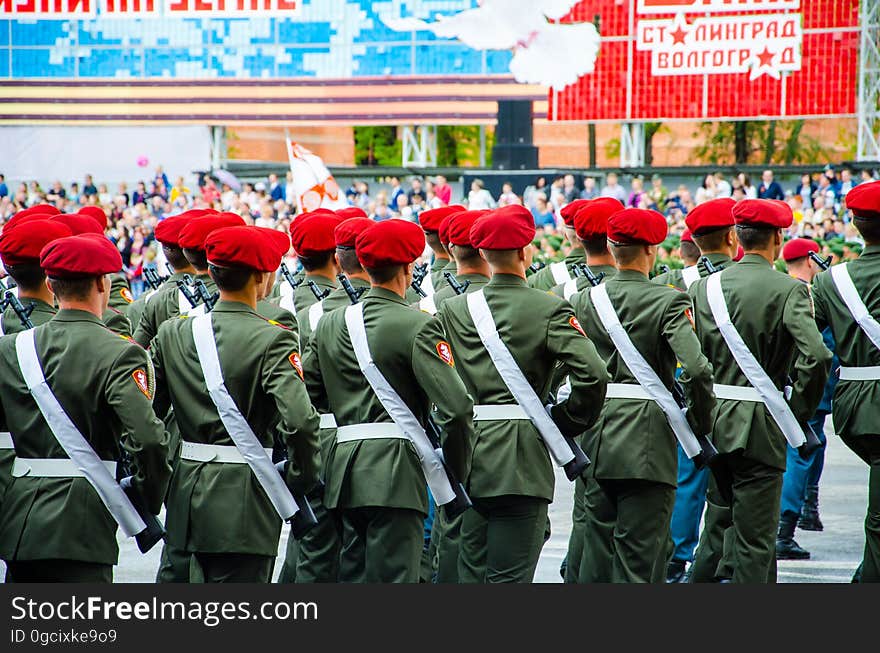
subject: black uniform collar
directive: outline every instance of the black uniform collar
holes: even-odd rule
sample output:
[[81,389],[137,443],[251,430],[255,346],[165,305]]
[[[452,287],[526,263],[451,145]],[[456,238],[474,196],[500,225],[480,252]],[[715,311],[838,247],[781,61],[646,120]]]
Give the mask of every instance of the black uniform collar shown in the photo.
[[503,274],[494,274],[491,278],[488,283],[489,286],[526,286],[527,284],[526,280],[518,275],[502,273]]

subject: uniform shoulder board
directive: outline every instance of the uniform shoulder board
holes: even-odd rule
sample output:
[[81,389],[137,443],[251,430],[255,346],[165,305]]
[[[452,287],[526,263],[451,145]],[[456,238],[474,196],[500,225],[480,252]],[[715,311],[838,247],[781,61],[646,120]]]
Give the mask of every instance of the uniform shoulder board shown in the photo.
[[178,315],[178,318],[183,320],[184,319],[188,319],[190,316],[186,314],[180,314],[182,315]]
[[270,319],[258,314],[258,316],[268,323],[285,330],[290,330],[290,329],[281,323],[275,320]]

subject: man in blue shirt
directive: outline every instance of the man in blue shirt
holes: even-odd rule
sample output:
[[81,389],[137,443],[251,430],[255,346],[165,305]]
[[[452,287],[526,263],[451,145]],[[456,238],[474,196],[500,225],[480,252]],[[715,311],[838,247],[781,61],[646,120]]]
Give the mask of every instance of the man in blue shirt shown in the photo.
[[8,196],[8,188],[5,182],[5,175],[0,174],[0,198],[4,198],[4,197]]
[[785,196],[780,184],[774,180],[774,176],[772,170],[765,170],[762,174],[762,182],[757,191],[759,199],[767,199],[784,200]]

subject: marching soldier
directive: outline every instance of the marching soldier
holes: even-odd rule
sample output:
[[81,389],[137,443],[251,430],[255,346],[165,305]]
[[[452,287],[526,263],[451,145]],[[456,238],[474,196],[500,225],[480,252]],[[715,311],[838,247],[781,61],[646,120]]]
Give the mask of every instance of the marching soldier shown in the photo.
[[[111,296],[109,306],[112,310],[125,314],[133,301],[129,282],[123,271],[118,271],[111,276]],[[107,216],[105,212],[101,207],[89,205],[79,208],[79,214],[88,216],[94,220],[102,235],[107,230]],[[130,336],[130,332],[123,334]]]
[[445,461],[460,478],[465,478],[472,437],[472,403],[454,367],[455,361],[439,321],[408,307],[403,296],[412,279],[412,265],[424,249],[425,238],[422,229],[407,221],[392,219],[373,224],[356,238],[356,256],[370,277],[372,288],[358,303],[323,316],[307,346],[304,362],[306,381],[314,404],[330,406],[337,425],[337,435],[326,465],[325,507],[338,514],[342,524],[342,553],[339,576],[341,582],[418,582],[424,536],[423,524],[428,508],[426,481],[439,504],[449,502],[451,485],[447,477],[437,471],[443,468],[425,431],[431,400],[437,406],[436,420],[444,435],[442,445]]
[[341,221],[339,217],[331,211],[321,209],[304,215],[296,219],[291,228],[290,235],[293,247],[305,272],[302,282],[294,289],[291,302],[281,302],[282,307],[296,314],[319,301],[311,287],[309,282],[313,282],[325,296],[337,288],[336,275],[339,271],[335,258],[336,247],[334,233],[336,227]]
[[[571,270],[572,265],[585,262],[585,251],[575,232],[574,217],[580,208],[593,200],[578,199],[571,202],[558,211],[563,220],[562,232],[564,240],[570,245],[570,249],[562,261],[554,262],[528,277],[528,286],[540,290],[548,291],[556,286],[569,282],[573,277]],[[621,204],[618,209],[622,208]]]
[[[275,283],[275,274],[268,276],[265,286],[258,292],[256,308],[258,314],[291,330],[299,336],[299,327],[295,314],[280,306],[279,303],[270,299],[271,293]],[[291,246],[289,234],[281,230],[266,228],[261,228],[260,232],[268,241],[270,247],[278,248],[278,251],[283,252],[282,256],[288,252]]]
[[423,211],[418,216],[419,224],[424,231],[426,241],[433,253],[433,260],[429,274],[423,282],[422,289],[430,296],[444,285],[443,271],[448,271],[455,273],[455,262],[450,257],[442,242],[439,231],[443,220],[453,214],[466,210],[464,206],[458,205],[452,205]]
[[[335,516],[328,513],[323,504],[322,491],[308,496],[319,524],[300,540],[288,539],[286,558],[278,582],[336,582],[338,578],[341,543],[339,531]],[[335,229],[336,261],[355,292],[362,294],[370,288],[369,277],[357,258],[355,247],[357,236],[375,223],[366,217],[356,217],[343,220]],[[300,312],[298,321],[302,326],[300,342],[307,346],[314,329],[325,315],[339,308],[349,305],[353,302],[344,288],[337,288],[325,299]],[[335,420],[327,405],[318,405],[322,412],[320,437],[323,463],[328,461],[336,437]],[[326,476],[326,471],[322,468],[322,475]]]
[[[610,281],[577,294],[570,300],[581,323],[595,343],[600,356],[607,361],[611,380],[599,425],[588,434],[586,451],[593,461],[585,482],[584,503],[585,509],[584,540],[578,578],[579,582],[661,582],[665,569],[665,556],[658,560],[658,552],[666,548],[676,483],[676,438],[689,440],[692,456],[700,451],[695,435],[708,433],[713,406],[711,366],[702,354],[692,324],[692,305],[688,295],[678,290],[649,284],[648,276],[656,261],[657,246],[667,237],[667,223],[660,213],[639,209],[625,209],[608,220],[608,240],[619,271]],[[680,361],[688,411],[685,419],[671,392],[676,370],[676,361]]]
[[[726,577],[728,572],[718,566],[724,556],[730,561],[733,582],[775,583],[775,538],[787,443],[806,454],[808,450],[803,430],[821,398],[832,359],[814,322],[808,286],[776,271],[772,265],[781,251],[784,229],[792,225],[792,209],[782,202],[769,200],[742,200],[733,206],[736,234],[746,253],[739,263],[698,281],[689,290],[694,301],[696,330],[704,352],[713,365],[717,406],[711,437],[720,455],[717,465],[728,487],[719,487],[715,474],[709,479],[709,509],[693,567],[692,582]],[[784,392],[789,372],[797,373],[789,400]]]
[[[732,211],[735,202],[729,198],[721,198],[702,203],[690,211],[686,218],[686,226],[694,241],[689,246],[682,235],[681,253],[688,266],[683,270],[674,270],[667,274],[658,275],[652,281],[656,283],[671,285],[681,290],[687,290],[699,279],[709,275],[709,269],[700,256],[705,256],[713,269],[723,269],[733,265],[732,257],[736,254],[738,243],[734,229],[734,219]],[[693,561],[700,534],[700,524],[705,506],[710,473],[707,468],[698,469],[679,445],[678,450],[678,479],[670,527],[672,552],[667,567],[667,582],[684,582],[687,578],[687,565]],[[708,512],[721,511],[715,518],[720,521],[729,522],[728,510],[709,503]]]
[[839,381],[832,404],[832,414],[835,429],[847,446],[869,466],[868,508],[865,523],[865,544],[860,582],[880,582],[880,444],[878,418],[878,389],[880,385],[880,295],[877,291],[880,278],[880,184],[874,182],[859,185],[847,193],[846,206],[853,214],[853,222],[867,245],[858,259],[834,267],[815,278],[813,289],[817,324],[821,327],[829,326],[832,331],[841,365]]
[[[129,537],[140,532],[146,527],[130,497],[138,497],[149,512],[158,514],[171,470],[167,462],[168,439],[162,424],[151,409],[155,375],[144,350],[108,330],[101,321],[111,293],[109,275],[121,269],[121,258],[114,245],[105,238],[85,235],[57,239],[43,249],[40,263],[61,309],[53,319],[33,329],[0,339],[0,429],[11,432],[16,451],[13,478],[4,495],[0,531],[0,555],[7,563],[7,582],[112,582],[112,567],[118,560],[117,523]],[[123,448],[132,457],[134,474],[117,483],[116,466]],[[83,379],[93,380],[88,392],[83,392]]]
[[[183,440],[167,499],[168,544],[191,554],[190,582],[268,582],[271,578],[283,520],[292,519],[301,507],[291,494],[309,491],[318,480],[318,419],[304,388],[296,334],[268,321],[255,312],[257,298],[266,284],[266,277],[278,267],[283,253],[256,227],[230,227],[211,232],[204,245],[205,259],[221,295],[213,311],[194,317],[168,321],[161,326],[151,348],[159,382],[157,407],[172,402]],[[272,428],[280,415],[280,431],[289,453],[283,478],[271,461]]]
[[[490,283],[476,292],[448,299],[437,314],[459,356],[457,369],[475,403],[476,434],[471,469],[466,485],[475,508],[462,515],[459,572],[460,582],[531,582],[544,540],[548,503],[552,501],[555,481],[549,449],[560,466],[568,462],[563,453],[573,453],[566,439],[580,434],[598,418],[607,380],[604,365],[565,301],[527,286],[525,272],[531,262],[531,242],[534,235],[534,220],[528,210],[515,204],[492,211],[475,222],[470,231],[471,246],[481,252],[492,270]],[[544,408],[554,368],[558,363],[567,370],[572,390],[568,398],[551,408],[549,420]]]

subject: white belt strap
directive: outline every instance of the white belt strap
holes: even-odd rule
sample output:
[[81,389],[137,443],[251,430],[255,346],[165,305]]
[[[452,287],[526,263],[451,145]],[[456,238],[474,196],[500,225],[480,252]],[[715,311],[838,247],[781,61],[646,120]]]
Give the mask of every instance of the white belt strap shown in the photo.
[[565,300],[570,300],[572,296],[578,292],[576,279],[571,279],[563,284],[563,296]]
[[3,327],[3,314],[4,313],[0,312],[0,336],[6,335],[5,334]]
[[[199,443],[181,441],[180,455],[181,459],[202,462],[211,462],[241,464],[246,464],[247,462],[236,446]],[[271,457],[272,453],[272,448],[263,448],[267,455]]]
[[671,428],[688,458],[693,458],[700,453],[702,449],[686,418],[684,413],[655,371],[638,350],[623,327],[608,295],[607,287],[603,284],[593,288],[589,296],[606,331],[624,362],[648,397],[656,403],[664,413]]
[[721,280],[723,272],[710,275],[707,282],[707,297],[714,320],[739,368],[760,397],[791,447],[798,448],[807,441],[803,431],[785,399],[783,393],[778,390],[771,379],[754,356],[732,323],[722,290]]
[[474,405],[473,421],[495,421],[518,420],[529,420],[529,417],[519,404],[504,404],[500,405]]
[[189,301],[186,297],[182,290],[179,287],[177,291],[178,307],[178,311],[180,315],[187,315],[193,308]]
[[426,297],[420,299],[419,304],[419,308],[423,311],[432,315],[434,315],[437,313],[437,309],[434,300],[433,294],[431,294]]
[[184,313],[190,317],[194,317],[206,315],[206,307],[204,303],[203,303],[189,309]]
[[875,381],[880,380],[880,366],[870,366],[866,367],[839,367],[839,378],[843,381]]
[[423,278],[420,286],[421,290],[425,293],[428,298],[432,297],[436,292],[434,287],[432,278],[430,273]]
[[144,294],[144,305],[148,304],[152,297],[156,295],[157,292],[158,294],[159,289],[150,290],[145,296]]
[[0,450],[5,449],[14,449],[14,446],[12,438],[11,433],[7,432],[0,432]]
[[739,386],[723,384],[713,384],[713,391],[717,399],[739,401],[746,401],[763,403],[762,397],[754,387],[748,386]]
[[628,399],[652,401],[653,397],[639,384],[616,383],[608,383],[606,393],[606,399]]
[[571,280],[567,265],[564,261],[562,261],[553,263],[549,266],[551,274],[556,284],[563,284]]
[[383,423],[366,423],[342,426],[337,428],[336,438],[338,443],[376,439],[409,439],[394,422],[385,422]]
[[335,415],[331,413],[326,414],[319,414],[320,421],[319,428],[326,429],[337,428],[337,424],[335,419]]
[[698,266],[694,265],[695,266],[689,266],[682,269],[682,277],[686,288],[689,289],[694,283],[700,279],[700,275],[699,271]]
[[323,300],[316,302],[309,307],[308,311],[308,315],[310,330],[314,332],[324,313],[323,308]]
[[275,467],[270,456],[264,448],[240,411],[225,385],[219,359],[212,323],[211,313],[199,316],[192,320],[192,331],[198,357],[210,397],[218,411],[222,423],[244,459],[251,469],[279,515],[285,522],[300,510],[289,489]]
[[28,389],[55,438],[76,467],[89,482],[126,536],[131,537],[145,530],[146,525],[113,475],[71,420],[47,384],[36,350],[35,330],[28,330],[17,334],[15,343],[18,364]]
[[286,279],[282,279],[279,286],[280,298],[279,305],[292,314],[297,314],[294,298],[294,288],[288,283]]
[[848,270],[848,264],[844,263],[831,268],[830,272],[832,280],[839,294],[843,300],[852,316],[862,330],[878,350],[880,350],[880,324],[869,312],[853,282]]
[[[27,476],[34,478],[85,478],[85,474],[74,461],[68,458],[52,459],[35,459],[15,458],[11,475],[15,478]],[[113,461],[102,461],[109,474],[115,477],[117,464]]]
[[482,343],[488,352],[497,371],[518,404],[528,416],[540,435],[556,465],[563,466],[574,459],[574,455],[559,429],[545,409],[543,404],[531,386],[499,335],[492,315],[482,289],[467,296],[467,305]]
[[454,499],[455,493],[445,473],[440,453],[432,445],[426,433],[416,417],[403,400],[386,379],[373,360],[369,349],[363,315],[364,304],[360,302],[346,307],[345,319],[354,351],[360,368],[381,404],[396,425],[411,441],[419,458],[428,485],[437,505],[447,504]]

